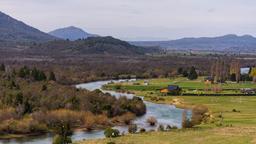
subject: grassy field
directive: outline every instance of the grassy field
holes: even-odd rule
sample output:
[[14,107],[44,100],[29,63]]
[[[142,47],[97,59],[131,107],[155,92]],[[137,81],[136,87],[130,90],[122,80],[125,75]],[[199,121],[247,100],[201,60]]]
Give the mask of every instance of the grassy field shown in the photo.
[[[256,97],[197,97],[168,97],[158,103],[172,103],[174,99],[178,99],[186,104],[193,105],[202,104],[208,106],[211,112],[214,116],[217,122],[218,120],[218,116],[221,112],[224,119],[223,126],[216,126],[216,123],[210,123],[202,124],[194,129],[180,130],[176,130],[169,132],[153,132],[142,134],[138,134],[123,136],[112,140],[108,139],[97,140],[87,141],[80,142],[80,144],[105,144],[110,141],[113,141],[117,144],[188,144],[186,143],[195,144],[230,144],[228,143],[237,144],[252,144],[256,143],[256,108],[255,110],[256,102]],[[233,109],[237,109],[235,110],[239,112],[234,112]]]
[[[185,106],[192,107],[196,105],[204,105],[208,107],[212,116],[213,116],[213,120],[210,122],[202,124],[192,129],[174,130],[170,132],[152,132],[144,133],[140,134],[128,135],[113,139],[105,139],[85,141],[79,142],[79,144],[108,144],[106,143],[112,141],[118,144],[188,144],[186,143],[195,144],[256,144],[256,97],[250,96],[247,97],[243,96],[235,96],[237,97],[229,96],[224,97],[220,96],[216,97],[196,96],[187,96],[163,97],[157,92],[151,89],[144,90],[140,90],[136,87],[132,92],[136,93],[136,95],[144,96],[146,100],[155,102],[156,103],[175,104],[178,106]],[[155,79],[150,81],[150,86],[165,86],[174,82],[167,79]],[[243,87],[247,87],[246,84],[250,87],[254,87],[256,85],[249,83],[240,85],[236,84],[227,85],[227,88],[234,87],[239,88]],[[122,86],[130,86],[137,87],[129,83],[123,83]],[[217,125],[220,120],[221,122],[220,114],[223,118],[222,126]],[[185,85],[192,86],[192,84],[185,83],[187,84]],[[191,82],[198,83],[200,80]],[[144,83],[144,81],[139,81],[139,83]],[[193,87],[199,87],[199,84]],[[139,87],[142,85],[136,85]]]
[[[144,80],[139,80],[135,82],[127,82],[118,84],[118,88],[119,87],[123,90],[134,91],[155,91],[166,87],[169,85],[177,85],[181,87],[183,89],[184,93],[203,93],[212,94],[212,92],[210,91],[205,91],[206,88],[210,90],[212,87],[217,86],[221,88],[223,90],[219,93],[228,94],[241,94],[240,89],[243,88],[256,88],[256,84],[254,84],[251,82],[245,82],[235,83],[229,82],[222,84],[210,84],[206,85],[204,81],[204,77],[200,77],[196,80],[189,80],[185,78],[181,77],[176,77],[178,78],[166,79],[168,78],[158,79],[152,79],[148,80],[148,85],[144,85]],[[106,88],[115,89],[117,88],[117,84],[111,84],[107,86],[106,87]]]

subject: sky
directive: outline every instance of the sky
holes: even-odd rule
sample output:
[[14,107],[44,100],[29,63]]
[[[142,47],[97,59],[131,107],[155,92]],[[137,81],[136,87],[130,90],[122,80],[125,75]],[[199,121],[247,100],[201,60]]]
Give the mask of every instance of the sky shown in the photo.
[[105,36],[110,35],[125,40],[168,40],[186,37],[206,37],[219,36],[227,34],[236,34],[241,35],[248,34],[256,36],[256,0],[0,0],[0,11],[1,11],[13,17],[41,30],[41,31],[48,32],[58,28],[70,26],[76,26],[81,28],[88,32]]

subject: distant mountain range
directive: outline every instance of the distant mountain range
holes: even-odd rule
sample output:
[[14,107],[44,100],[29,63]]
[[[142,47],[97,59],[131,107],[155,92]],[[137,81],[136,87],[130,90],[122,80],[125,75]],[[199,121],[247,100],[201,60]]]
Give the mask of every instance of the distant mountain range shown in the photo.
[[76,40],[81,39],[85,39],[89,37],[97,37],[98,35],[88,33],[81,29],[73,26],[69,26],[71,27],[62,28],[49,32],[50,35],[63,39],[68,39],[73,41]]
[[167,49],[184,50],[201,50],[222,51],[231,51],[252,52],[256,52],[256,38],[252,36],[248,35],[241,36],[233,35],[224,35],[226,36],[215,37],[211,37],[191,38],[185,38],[176,40],[164,41],[147,41],[129,42],[132,44],[139,46],[155,46]]
[[127,42],[119,40],[109,36],[110,37],[90,37],[86,39],[78,40],[75,41],[65,40],[52,41],[47,43],[39,44],[38,45],[34,44],[29,48],[24,50],[25,53],[44,55],[85,55],[89,54],[104,55],[143,55],[147,53],[157,52],[160,49],[148,48],[140,47],[132,45]]
[[57,39],[57,38],[43,32],[30,26],[7,15],[1,12],[0,13],[0,42],[45,42]]

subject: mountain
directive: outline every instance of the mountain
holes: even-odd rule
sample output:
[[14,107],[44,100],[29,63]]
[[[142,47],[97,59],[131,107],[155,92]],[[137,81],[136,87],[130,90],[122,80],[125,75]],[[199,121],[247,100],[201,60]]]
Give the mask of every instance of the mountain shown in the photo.
[[45,33],[28,25],[9,16],[1,12],[0,13],[0,42],[23,42],[45,42],[53,40],[58,38],[56,38]]
[[97,37],[97,35],[92,34],[88,33],[81,29],[73,26],[69,26],[71,27],[62,28],[49,32],[50,35],[63,39],[68,39],[73,41],[76,40],[81,39],[85,39],[89,37]]
[[109,36],[110,37],[90,37],[86,39],[83,39],[74,41],[64,40],[52,41],[47,43],[41,44],[34,44],[24,51],[26,53],[44,55],[89,55],[93,54],[100,55],[143,55],[147,53],[157,52],[158,50],[159,49],[139,47],[132,45],[127,42],[119,40]]
[[248,35],[239,36],[235,35],[223,35],[225,36],[215,37],[211,37],[191,38],[185,38],[176,40],[166,41],[153,41],[133,42],[129,42],[132,44],[139,46],[157,46],[163,48],[169,49],[184,50],[191,50],[189,49],[196,50],[204,50],[225,51],[231,51],[252,52],[256,52],[256,38],[252,36]]

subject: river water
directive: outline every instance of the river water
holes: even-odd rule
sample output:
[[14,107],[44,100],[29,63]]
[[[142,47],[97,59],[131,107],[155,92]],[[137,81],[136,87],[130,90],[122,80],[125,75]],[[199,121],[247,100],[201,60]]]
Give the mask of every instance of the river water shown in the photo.
[[[163,104],[155,104],[150,102],[144,101],[146,105],[147,111],[147,112],[144,116],[136,118],[134,121],[135,124],[137,124],[139,128],[144,128],[147,130],[154,130],[158,127],[151,127],[146,123],[147,118],[152,116],[156,118],[158,122],[158,124],[175,126],[180,127],[181,127],[182,118],[182,114],[184,110],[177,108],[175,106]],[[52,142],[53,135],[49,134],[47,135],[35,137],[29,137],[18,139],[9,140],[1,141],[0,139],[0,144],[51,144]],[[93,82],[82,84],[76,85],[76,87],[82,89],[86,89],[92,91],[100,88],[104,93],[110,93],[111,95],[116,97],[125,96],[128,98],[132,98],[136,95],[130,94],[118,93],[118,92],[102,90],[102,86],[109,83],[110,82],[120,82],[124,80],[118,80],[116,81],[103,81]],[[73,142],[74,141],[78,141],[86,139],[91,139],[104,138],[104,131],[102,130],[95,130],[97,131],[85,132],[75,132],[72,137]],[[126,133],[128,128],[125,126],[117,126],[119,127],[114,127],[117,128],[122,133]]]

